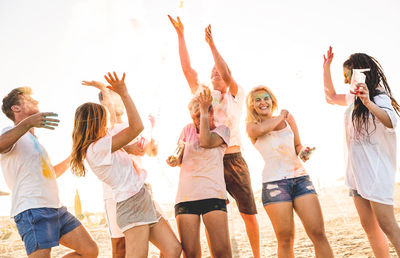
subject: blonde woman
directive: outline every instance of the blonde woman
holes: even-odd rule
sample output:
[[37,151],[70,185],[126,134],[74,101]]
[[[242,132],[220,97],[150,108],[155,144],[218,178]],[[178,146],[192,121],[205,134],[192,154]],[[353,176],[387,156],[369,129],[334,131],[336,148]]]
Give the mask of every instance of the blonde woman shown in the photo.
[[294,257],[293,243],[294,239],[294,225],[293,210],[297,213],[302,222],[307,233],[314,245],[316,257],[334,257],[331,248],[325,234],[323,216],[315,189],[300,160],[299,153],[305,162],[308,158],[300,153],[303,148],[296,123],[292,115],[286,110],[281,110],[280,115],[273,115],[277,108],[277,101],[270,89],[264,86],[260,86],[251,90],[247,97],[247,113],[246,126],[247,132],[253,144],[262,156],[265,162],[265,166],[262,174],[263,178],[262,201],[265,209],[272,223],[278,242],[278,257]]
[[85,158],[91,169],[98,178],[112,188],[114,197],[117,202],[117,223],[124,233],[126,241],[126,257],[148,257],[148,241],[152,242],[166,257],[179,257],[181,253],[181,247],[176,237],[166,222],[161,219],[161,214],[157,211],[149,191],[144,184],[144,176],[136,167],[127,152],[122,148],[134,139],[144,128],[135,106],[128,92],[124,81],[125,73],[120,81],[115,72],[104,77],[111,86],[110,89],[120,95],[125,107],[129,123],[128,127],[114,135],[110,134],[107,130],[107,113],[105,108],[101,105],[93,103],[86,103],[77,108],[75,115],[75,123],[73,133],[73,147],[71,163],[72,170],[75,175],[84,176],[86,171],[83,162]]
[[182,131],[180,138],[185,144],[181,158],[176,159],[173,155],[167,159],[167,163],[171,166],[175,166],[180,165],[180,174],[175,209],[175,214],[179,233],[183,249],[184,257],[191,258],[201,257],[200,232],[200,217],[201,215],[209,237],[210,249],[214,258],[232,257],[229,235],[226,202],[227,197],[224,176],[224,167],[223,162],[224,152],[229,142],[230,131],[225,125],[215,126],[214,122],[211,92],[205,89],[200,95],[193,98],[189,104],[189,108],[193,121],[193,123],[187,125]]

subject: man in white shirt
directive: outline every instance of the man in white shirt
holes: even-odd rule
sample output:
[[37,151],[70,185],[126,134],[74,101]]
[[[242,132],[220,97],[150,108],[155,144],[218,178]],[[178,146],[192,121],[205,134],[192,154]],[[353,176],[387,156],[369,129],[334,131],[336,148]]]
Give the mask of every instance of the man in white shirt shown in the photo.
[[11,216],[13,217],[25,246],[28,257],[51,257],[51,248],[60,244],[74,250],[69,257],[98,257],[98,246],[80,222],[60,204],[56,179],[66,171],[69,165],[70,157],[53,167],[46,151],[40,143],[34,133],[34,128],[54,129],[58,124],[59,120],[53,117],[58,115],[54,113],[39,113],[38,102],[31,97],[32,90],[28,87],[21,87],[12,90],[7,96],[3,98],[2,110],[5,115],[14,122],[14,126],[3,129],[0,140],[1,166],[5,180],[12,193],[12,199]]
[[[250,177],[247,165],[241,154],[241,147],[239,124],[244,98],[244,91],[235,81],[228,66],[218,51],[214,43],[210,24],[205,30],[205,35],[206,41],[210,47],[215,63],[211,75],[211,81],[214,89],[212,92],[213,99],[214,117],[216,125],[226,125],[231,130],[231,136],[229,145],[225,152],[224,161],[224,173],[227,190],[236,201],[238,207],[241,215],[245,223],[247,235],[255,258],[260,258],[259,229],[258,222],[256,218],[257,210],[251,185]],[[168,16],[177,33],[179,42],[179,52],[182,69],[191,90],[192,94],[197,94],[202,91],[202,86],[198,81],[197,72],[191,67],[189,55],[186,46],[184,35],[184,27],[178,16],[176,20]]]

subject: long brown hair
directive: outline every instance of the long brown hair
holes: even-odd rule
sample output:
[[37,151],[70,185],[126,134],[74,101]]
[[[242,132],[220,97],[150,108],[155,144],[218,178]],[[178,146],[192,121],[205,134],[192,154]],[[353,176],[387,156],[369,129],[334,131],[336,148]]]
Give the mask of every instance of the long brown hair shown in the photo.
[[255,122],[261,122],[261,118],[260,117],[257,113],[254,108],[254,104],[253,95],[255,92],[260,91],[262,90],[267,92],[271,97],[272,103],[272,110],[273,112],[277,109],[278,105],[277,100],[273,93],[272,92],[268,87],[261,85],[253,88],[248,94],[246,99],[247,115],[246,119],[246,123]]
[[77,176],[85,176],[86,170],[83,162],[86,157],[87,150],[89,145],[106,135],[107,121],[107,112],[105,108],[101,105],[91,102],[80,105],[75,112],[74,127],[72,135],[73,144],[71,158],[71,162],[70,162],[72,173]]
[[[364,72],[366,76],[366,80],[365,82],[368,88],[369,93],[369,97],[372,102],[374,97],[381,94],[385,94],[391,99],[391,103],[397,115],[399,115],[400,107],[396,100],[392,96],[391,90],[389,86],[382,67],[377,60],[367,54],[361,53],[352,54],[344,63],[342,66],[350,70],[353,69],[359,69],[370,68],[370,71]],[[372,117],[374,126],[375,126],[374,130],[370,132],[369,127],[369,110],[365,107],[360,99],[356,98],[352,115],[352,119],[353,125],[357,132],[359,136],[363,135],[368,136],[376,129],[375,118],[374,116]],[[378,87],[384,87],[385,92],[380,91]]]

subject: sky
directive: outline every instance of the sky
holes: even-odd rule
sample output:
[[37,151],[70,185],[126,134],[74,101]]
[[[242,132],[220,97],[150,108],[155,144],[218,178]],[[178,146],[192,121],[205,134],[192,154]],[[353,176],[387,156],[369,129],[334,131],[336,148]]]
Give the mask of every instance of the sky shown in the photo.
[[[395,98],[400,99],[400,75],[398,68],[400,37],[400,2],[396,0],[377,1],[373,0],[305,0],[301,1],[289,0],[273,1],[251,0],[241,1],[229,0],[61,0],[14,1],[0,0],[0,57],[1,99],[15,87],[32,86],[41,111],[58,113],[61,123],[55,131],[36,129],[39,140],[48,152],[54,165],[66,158],[71,150],[71,138],[75,108],[86,102],[97,102],[97,90],[80,85],[82,80],[104,80],[103,75],[110,71],[125,72],[128,89],[145,121],[150,113],[157,119],[153,135],[159,145],[158,158],[145,158],[144,163],[157,200],[162,203],[173,203],[180,169],[167,167],[165,160],[174,151],[181,129],[191,120],[187,108],[191,95],[180,66],[177,36],[166,15],[180,16],[185,28],[185,37],[193,68],[197,71],[201,82],[208,83],[213,63],[211,52],[205,41],[204,28],[211,23],[216,46],[229,66],[235,79],[247,92],[254,86],[267,85],[278,98],[278,108],[287,109],[295,117],[303,144],[316,147],[316,152],[304,166],[319,189],[326,189],[332,186],[343,184],[344,168],[343,146],[344,142],[343,107],[328,105],[324,100],[322,71],[323,55],[331,45],[335,54],[331,70],[336,92],[348,93],[348,86],[344,84],[342,64],[351,53],[362,52],[375,57],[382,65]],[[58,179],[61,201],[68,206],[73,205],[74,192],[78,188],[82,201],[83,209],[89,211],[103,211],[102,186],[91,172],[84,178],[76,178],[68,171]],[[245,133],[245,110],[244,106],[242,120],[243,155],[249,165],[254,192],[261,190],[261,175],[264,163]],[[0,197],[0,215],[8,215],[10,208],[10,197]],[[13,124],[4,115],[0,115],[0,128]],[[2,177],[0,177],[0,190],[9,191]]]

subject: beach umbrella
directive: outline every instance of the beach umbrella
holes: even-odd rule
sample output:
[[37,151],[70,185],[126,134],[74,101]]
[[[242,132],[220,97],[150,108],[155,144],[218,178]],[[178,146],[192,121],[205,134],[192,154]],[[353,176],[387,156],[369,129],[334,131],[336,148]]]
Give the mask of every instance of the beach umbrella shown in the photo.
[[82,220],[84,218],[84,214],[83,216],[82,211],[81,202],[79,194],[78,189],[76,189],[75,200],[74,206],[75,212],[75,216],[80,220]]
[[0,192],[0,196],[5,196],[9,195],[9,193],[1,191]]

